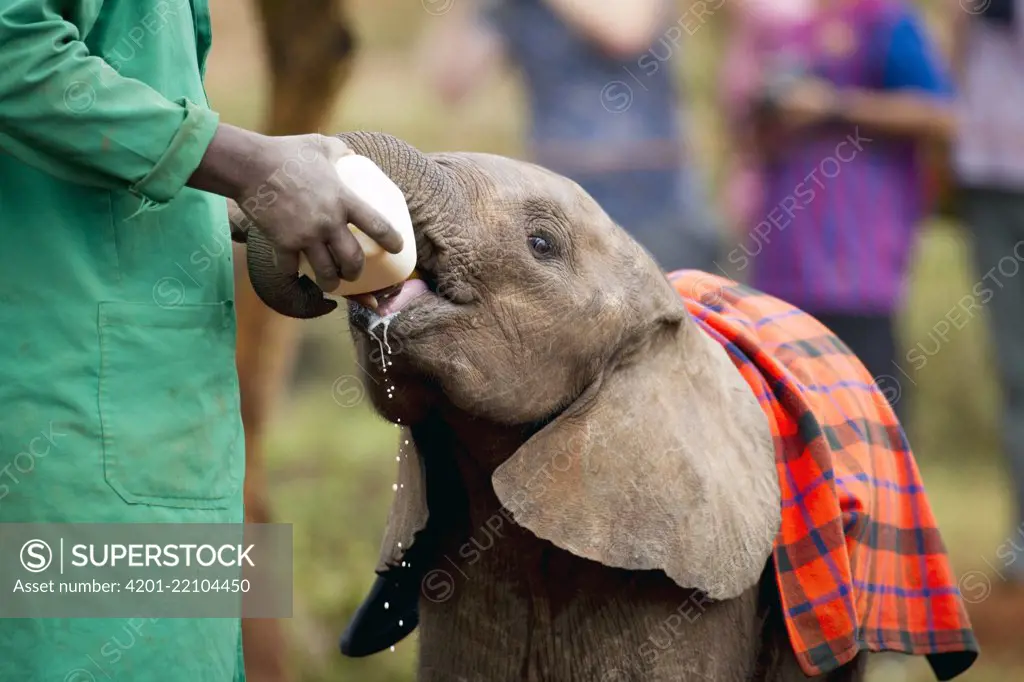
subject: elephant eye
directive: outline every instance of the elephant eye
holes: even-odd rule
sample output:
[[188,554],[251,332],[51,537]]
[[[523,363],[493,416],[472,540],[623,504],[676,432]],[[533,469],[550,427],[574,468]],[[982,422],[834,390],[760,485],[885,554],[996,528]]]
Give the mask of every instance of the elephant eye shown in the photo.
[[553,250],[553,246],[549,240],[543,237],[536,235],[532,235],[528,237],[528,242],[533,253],[539,256],[546,256],[551,254]]

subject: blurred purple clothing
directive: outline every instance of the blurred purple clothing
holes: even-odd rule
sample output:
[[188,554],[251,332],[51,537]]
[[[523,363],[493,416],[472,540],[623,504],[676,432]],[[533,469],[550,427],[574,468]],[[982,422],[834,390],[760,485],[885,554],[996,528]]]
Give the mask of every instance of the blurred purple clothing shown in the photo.
[[[733,0],[732,4],[726,6],[733,14],[719,80],[719,106],[735,128],[743,128],[751,99],[757,93],[763,70],[762,60],[763,45],[775,45],[782,39],[780,35],[811,16],[815,0]],[[725,181],[725,206],[736,224],[751,226],[758,222],[763,190],[757,161],[749,149],[741,146],[734,150],[735,157]]]
[[[734,266],[753,269],[751,285],[813,313],[888,314],[901,304],[915,227],[925,217],[924,186],[918,169],[916,147],[912,140],[887,139],[849,124],[823,126],[794,135],[778,158],[758,168],[760,183],[755,212],[747,219],[751,234],[727,257]],[[769,30],[748,27],[753,52],[762,71],[796,68],[843,88],[886,90],[912,88],[945,93],[948,88],[916,17],[904,3],[881,0],[863,0],[766,26]],[[850,49],[827,49],[827,28],[845,24],[849,29]],[[747,99],[756,92],[757,79],[750,79],[730,93],[734,101]]]

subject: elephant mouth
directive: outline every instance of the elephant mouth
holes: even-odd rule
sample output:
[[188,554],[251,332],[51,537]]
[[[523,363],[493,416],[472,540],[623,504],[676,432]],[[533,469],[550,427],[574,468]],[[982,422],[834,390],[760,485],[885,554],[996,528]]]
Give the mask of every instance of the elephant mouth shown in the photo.
[[377,314],[383,318],[399,312],[415,299],[420,296],[431,293],[426,280],[419,278],[412,278],[404,282],[373,293],[378,303]]
[[440,285],[436,272],[429,267],[427,262],[420,260],[412,276],[406,281],[371,293],[377,302],[376,310],[367,307],[361,303],[349,300],[350,316],[356,327],[364,331],[368,331],[376,326],[380,321],[393,319],[400,313],[411,313],[414,309],[418,311],[424,308],[439,305],[453,305],[457,302],[446,296],[446,287]]

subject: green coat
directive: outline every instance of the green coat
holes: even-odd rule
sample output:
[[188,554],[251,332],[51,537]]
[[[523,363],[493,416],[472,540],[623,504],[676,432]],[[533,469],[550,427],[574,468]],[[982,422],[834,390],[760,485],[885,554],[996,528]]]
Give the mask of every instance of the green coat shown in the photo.
[[[202,81],[211,36],[207,0],[2,0],[0,8],[0,406],[0,522],[240,523],[243,519],[242,492],[244,452],[234,354],[235,328],[231,253],[225,199],[183,187],[215,133],[219,116],[210,110]],[[221,682],[243,679],[239,620],[228,618],[145,622],[95,619],[0,619],[0,681],[79,682],[95,680]]]

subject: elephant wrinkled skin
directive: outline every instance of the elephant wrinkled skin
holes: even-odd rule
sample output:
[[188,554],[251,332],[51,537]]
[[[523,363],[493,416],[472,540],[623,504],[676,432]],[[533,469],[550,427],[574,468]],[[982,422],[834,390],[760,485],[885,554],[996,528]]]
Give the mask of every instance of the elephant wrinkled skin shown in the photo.
[[[370,398],[380,415],[404,426],[408,441],[399,455],[399,482],[382,547],[378,583],[343,637],[343,652],[358,657],[384,649],[419,626],[421,682],[623,682],[803,680],[781,618],[770,553],[780,524],[780,496],[770,428],[751,391],[720,346],[699,331],[656,263],[573,182],[532,164],[480,153],[423,154],[389,135],[354,133],[341,136],[356,152],[373,158],[404,190],[414,219],[421,272],[429,288],[388,318],[387,334],[392,353],[381,360],[378,342],[385,328],[376,313],[350,303],[350,318]],[[266,272],[267,259],[250,253],[253,287],[275,310],[301,318],[317,314],[306,283],[300,296],[295,274]],[[864,654],[826,678],[834,681],[863,679]]]

